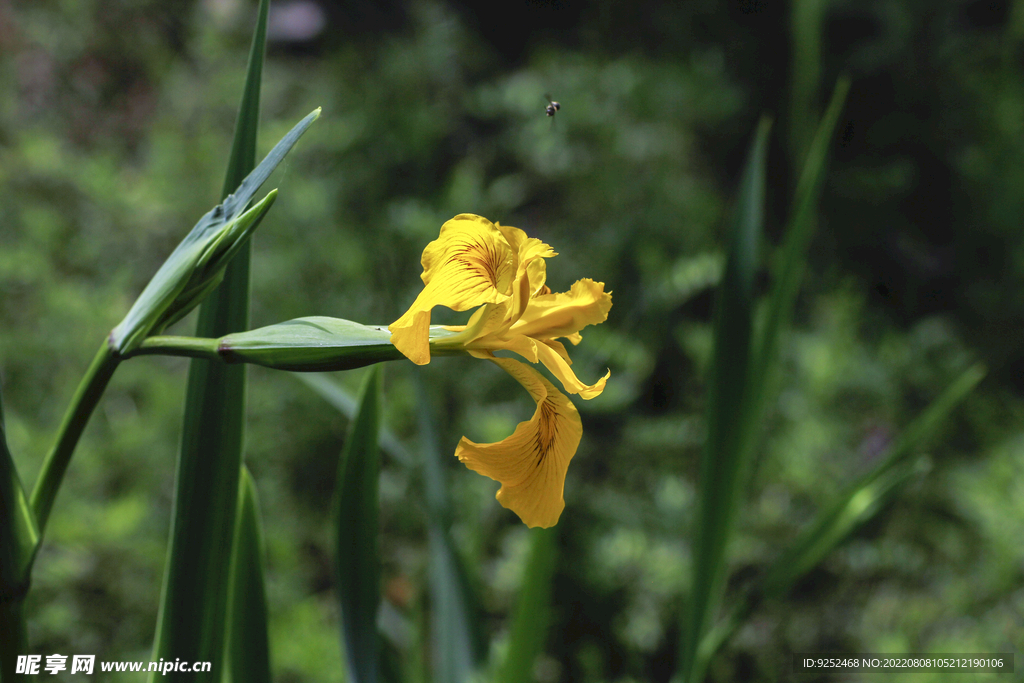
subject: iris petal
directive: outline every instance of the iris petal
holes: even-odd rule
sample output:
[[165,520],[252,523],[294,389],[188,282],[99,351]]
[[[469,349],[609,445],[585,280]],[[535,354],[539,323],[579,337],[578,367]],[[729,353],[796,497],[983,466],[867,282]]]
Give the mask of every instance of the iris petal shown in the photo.
[[[604,292],[604,284],[586,278],[575,283],[569,292],[553,294],[546,284],[546,259],[557,255],[550,246],[517,228],[491,223],[478,215],[462,214],[444,224],[438,239],[428,245],[422,256],[424,289],[407,312],[390,326],[392,344],[418,365],[430,362],[430,347],[462,349],[475,357],[490,360],[506,370],[529,391],[537,405],[533,418],[518,425],[511,436],[495,444],[478,444],[463,437],[455,455],[471,469],[502,483],[496,497],[503,506],[515,512],[529,527],[553,527],[564,508],[563,491],[566,470],[581,440],[582,428],[579,414],[568,398],[533,368],[514,359],[494,357],[495,350],[509,351],[532,363],[542,362],[570,393],[589,399],[601,394],[611,373],[586,386],[573,372],[569,355],[560,338],[578,345],[582,327],[606,321],[611,304],[611,293]],[[431,309],[439,304],[461,312],[480,305],[466,325],[446,327],[454,334],[429,340]]]
[[573,284],[569,292],[543,295],[534,297],[520,319],[512,328],[512,332],[537,338],[552,339],[563,337],[573,337],[585,326],[598,324],[606,320],[612,304],[611,293],[604,292],[604,284],[588,279],[582,279]]
[[476,444],[463,436],[455,455],[470,469],[501,482],[502,486],[495,496],[501,505],[513,511],[530,527],[549,527],[556,524],[564,507],[563,493],[565,473],[582,437],[582,425],[578,412],[569,400],[535,370],[515,360],[491,357],[491,361],[503,368],[527,389],[538,405],[530,421],[520,423],[511,436],[494,444]]
[[538,343],[536,347],[539,359],[551,373],[559,379],[567,392],[577,394],[582,398],[588,400],[601,394],[610,375],[610,369],[605,375],[592,385],[587,385],[580,381],[564,358],[554,349],[546,343]]
[[422,257],[424,289],[403,316],[389,326],[392,336],[391,341],[402,353],[418,364],[427,364],[430,359],[428,340],[431,308],[442,305],[457,311],[464,311],[482,304],[503,302],[510,297],[512,283],[517,270],[517,251],[513,249],[501,231],[486,219],[472,214],[461,214],[443,224],[438,239],[427,245]]
[[516,231],[509,243],[518,249],[518,266],[512,291],[513,305],[508,321],[510,326],[520,319],[539,289],[544,287],[546,276],[546,263],[544,259],[557,255],[550,246],[538,239],[526,237],[521,230],[499,226],[499,229]]

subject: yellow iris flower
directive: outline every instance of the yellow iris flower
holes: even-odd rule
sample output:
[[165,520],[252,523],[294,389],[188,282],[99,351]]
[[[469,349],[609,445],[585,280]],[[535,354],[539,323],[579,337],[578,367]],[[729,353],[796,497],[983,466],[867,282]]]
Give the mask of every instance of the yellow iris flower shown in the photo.
[[[601,394],[611,371],[592,385],[585,384],[573,373],[568,352],[558,337],[578,345],[582,327],[606,321],[612,298],[602,284],[588,279],[578,280],[567,293],[552,293],[546,285],[546,259],[557,255],[550,246],[514,227],[498,225],[473,214],[461,214],[443,224],[438,239],[427,245],[422,257],[424,288],[407,312],[388,327],[393,345],[417,365],[429,363],[431,349],[458,348],[496,363],[524,386],[538,405],[531,420],[519,424],[511,436],[495,444],[477,444],[463,437],[455,455],[471,469],[502,483],[496,499],[531,527],[553,527],[564,508],[563,488],[566,469],[580,442],[582,428],[579,414],[568,398],[532,368],[514,359],[494,357],[494,350],[508,350],[533,363],[543,363],[568,392],[589,399]],[[454,335],[429,340],[430,312],[438,304],[462,312],[479,306],[465,326],[446,326]]]

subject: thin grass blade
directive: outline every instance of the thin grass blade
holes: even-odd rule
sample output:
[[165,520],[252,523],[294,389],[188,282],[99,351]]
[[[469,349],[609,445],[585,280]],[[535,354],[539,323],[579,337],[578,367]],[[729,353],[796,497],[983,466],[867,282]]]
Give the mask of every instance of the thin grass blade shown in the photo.
[[537,659],[543,652],[551,619],[553,579],[557,563],[557,526],[547,529],[530,529],[531,547],[513,616],[508,643],[504,659],[499,666],[495,680],[499,683],[531,683],[535,680],[534,669]]
[[756,375],[751,366],[755,285],[764,209],[766,162],[770,123],[762,119],[753,140],[741,182],[732,220],[727,260],[717,299],[714,326],[715,344],[708,389],[707,416],[708,433],[700,469],[697,520],[694,543],[694,576],[685,617],[681,657],[683,681],[699,681],[700,672],[695,670],[697,648],[716,615],[724,587],[727,572],[726,553],[733,530],[758,425],[753,415],[755,388],[750,384]]
[[896,493],[903,484],[927,471],[928,463],[916,454],[935,430],[970,393],[985,376],[985,368],[979,364],[965,371],[911,423],[881,457],[877,465],[847,488],[834,505],[822,511],[783,554],[779,556],[758,582],[740,599],[727,616],[710,631],[700,645],[698,655],[705,667],[714,654],[743,623],[761,600],[781,598],[809,571],[815,567],[858,528],[872,518]]
[[[154,658],[212,662],[209,673],[173,675],[169,679],[219,683],[223,673],[227,608],[244,434],[245,366],[228,366],[194,359],[190,366],[181,449],[178,462],[171,539],[154,648]],[[261,0],[225,183],[224,211],[240,212],[287,150],[276,146],[265,172],[250,174],[255,165],[255,151],[259,116],[260,82],[265,49],[269,0]],[[227,266],[222,283],[201,306],[197,327],[199,337],[218,337],[248,328],[250,245],[246,245]],[[231,196],[226,194],[236,187],[240,190]]]
[[811,143],[796,191],[773,279],[765,325],[762,333],[754,367],[761,374],[753,381],[761,390],[761,401],[765,400],[776,364],[776,356],[780,335],[789,325],[806,262],[806,255],[816,224],[815,216],[821,192],[829,146],[850,87],[850,80],[844,76],[838,80],[829,105]]
[[378,443],[380,420],[381,371],[378,365],[370,369],[362,387],[357,414],[351,423],[341,458],[336,489],[335,517],[336,531],[336,547],[335,562],[345,658],[349,683],[376,683],[379,677],[380,643],[376,625],[381,596],[380,585],[380,562],[378,546],[379,485],[380,459]]
[[226,681],[240,683],[271,683],[271,673],[268,634],[268,618],[264,571],[265,553],[261,517],[255,483],[247,467],[243,465],[240,478],[230,585]]
[[769,597],[776,597],[786,592],[799,578],[816,565],[856,528],[875,514],[881,505],[902,482],[917,469],[918,465],[911,457],[921,445],[966,397],[984,377],[985,371],[982,365],[975,365],[963,373],[908,426],[882,457],[878,465],[851,485],[833,506],[819,515],[786,552],[777,560],[766,574],[763,583],[763,593]]

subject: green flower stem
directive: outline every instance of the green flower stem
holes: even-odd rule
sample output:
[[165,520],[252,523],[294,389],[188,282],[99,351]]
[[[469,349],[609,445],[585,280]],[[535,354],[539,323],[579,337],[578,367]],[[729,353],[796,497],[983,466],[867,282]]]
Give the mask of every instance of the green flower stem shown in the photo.
[[23,607],[24,595],[18,596],[0,596],[0,633],[4,637],[0,637],[0,683],[13,683],[27,680],[27,676],[15,674],[17,657],[28,653],[27,634]]
[[105,339],[82,380],[69,406],[58,432],[57,441],[47,455],[31,496],[31,507],[36,517],[39,534],[41,538],[58,491],[75,448],[93,411],[120,361]]
[[197,358],[219,361],[225,361],[224,357],[219,353],[219,339],[175,336],[153,336],[146,339],[138,348],[127,355],[127,357],[150,355],[160,355]]

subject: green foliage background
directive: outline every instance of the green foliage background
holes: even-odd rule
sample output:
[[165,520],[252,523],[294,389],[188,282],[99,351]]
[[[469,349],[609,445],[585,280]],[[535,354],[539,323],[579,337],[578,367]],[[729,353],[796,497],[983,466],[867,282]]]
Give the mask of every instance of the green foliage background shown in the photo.
[[[819,70],[818,105],[842,71],[852,76],[793,332],[782,345],[784,373],[733,554],[735,588],[750,579],[948,383],[976,359],[989,365],[991,375],[931,442],[931,470],[798,586],[787,601],[762,605],[710,669],[714,680],[788,678],[790,652],[1017,652],[1024,650],[1024,343],[1024,71],[1024,6],[1019,2],[835,1],[821,5],[821,62],[793,63],[792,5],[760,2],[524,4],[477,14],[471,3],[412,0],[356,7],[323,1],[324,28],[306,40],[286,38],[288,2],[274,4],[263,95],[260,156],[302,115],[320,105],[324,115],[270,182],[282,192],[254,241],[252,326],[318,313],[383,325],[399,317],[419,290],[419,254],[447,218],[468,211],[523,228],[561,252],[548,268],[551,288],[564,291],[579,276],[603,281],[615,294],[611,316],[574,354],[576,374],[590,382],[610,366],[613,378],[601,398],[582,403],[585,437],[568,476],[546,653],[534,668],[538,681],[665,681],[674,668],[685,585],[714,286],[722,266],[722,229],[750,134],[763,111],[778,117],[769,158],[769,242],[776,244],[795,182],[793,152],[812,131],[790,126],[792,73]],[[32,482],[67,401],[95,349],[187,229],[218,200],[256,5],[242,0],[25,0],[0,4],[0,357],[10,444],[24,481]],[[145,357],[123,364],[93,418],[52,515],[27,606],[33,651],[149,659],[168,529],[186,362]],[[247,462],[259,489],[267,539],[272,659],[279,681],[342,681],[329,522],[337,461],[347,425],[337,412],[288,374],[250,369]],[[472,359],[437,359],[424,369],[397,362],[385,367],[384,423],[411,445],[417,439],[415,373],[421,373],[440,420],[439,442],[453,452],[458,439],[500,440],[534,409],[503,373]],[[500,645],[525,559],[526,529],[492,499],[498,484],[467,471],[452,458],[446,471],[453,498],[453,533],[481,593],[485,639]],[[417,470],[384,457],[380,488],[386,635],[401,649],[426,638],[426,507]],[[547,92],[563,105],[553,123],[543,115]],[[362,370],[337,376],[354,391]]]

